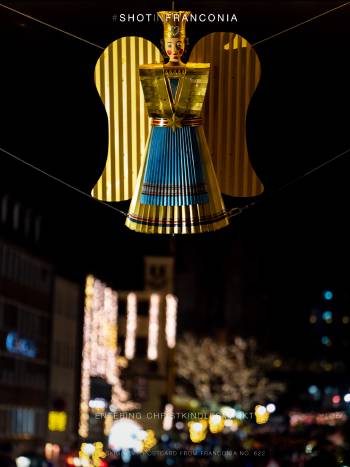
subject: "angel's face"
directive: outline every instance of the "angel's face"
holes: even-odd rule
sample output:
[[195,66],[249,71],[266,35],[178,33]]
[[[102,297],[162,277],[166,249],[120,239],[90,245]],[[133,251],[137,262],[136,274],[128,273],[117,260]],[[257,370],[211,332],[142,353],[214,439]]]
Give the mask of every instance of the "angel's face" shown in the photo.
[[165,45],[166,52],[169,57],[170,62],[177,62],[181,61],[181,56],[183,55],[185,46],[184,41],[178,38],[166,38]]

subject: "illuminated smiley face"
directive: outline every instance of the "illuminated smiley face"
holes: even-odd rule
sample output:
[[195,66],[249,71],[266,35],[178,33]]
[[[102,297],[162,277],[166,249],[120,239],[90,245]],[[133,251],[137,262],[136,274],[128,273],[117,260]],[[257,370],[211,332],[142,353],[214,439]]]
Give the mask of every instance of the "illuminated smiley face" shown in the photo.
[[184,52],[184,41],[178,38],[167,38],[166,43],[166,52],[171,62],[179,62]]

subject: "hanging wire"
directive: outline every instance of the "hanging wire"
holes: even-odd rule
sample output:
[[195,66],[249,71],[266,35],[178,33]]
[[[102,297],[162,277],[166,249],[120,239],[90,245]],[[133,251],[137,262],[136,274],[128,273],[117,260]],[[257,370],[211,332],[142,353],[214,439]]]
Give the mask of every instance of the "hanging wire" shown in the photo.
[[247,205],[240,207],[235,207],[229,210],[227,214],[227,218],[230,219],[239,215],[243,213],[243,211],[247,210],[247,209],[252,207],[256,204],[255,200],[254,202],[252,202]]
[[[33,16],[27,14],[19,10],[10,7],[4,4],[0,3],[0,7],[27,18],[40,24],[69,36],[73,38],[86,43],[102,50],[105,48],[79,36],[57,27],[51,24],[41,20]],[[335,11],[350,5],[350,1],[349,1],[327,10],[321,13],[296,24],[256,42],[251,45],[255,46],[261,44],[265,42],[297,28],[329,14]],[[172,8],[174,9],[174,5]]]
[[127,213],[107,203],[92,197],[87,193],[82,190],[55,176],[24,160],[10,152],[0,147],[0,151],[18,161],[33,169],[40,173],[45,175],[50,178],[74,191],[79,193],[87,197],[91,200],[91,199],[123,215],[123,216],[127,216]]
[[269,193],[263,196],[257,200],[250,203],[244,206],[240,207],[235,207],[228,211],[228,217],[229,219],[236,216],[240,214],[244,211],[258,204],[264,203],[269,199],[285,189],[297,183],[301,180],[311,175],[317,171],[325,167],[344,156],[350,153],[350,148],[338,154],[332,158],[309,170],[303,174],[282,185]]
[[[258,200],[253,201],[247,205],[230,209],[227,214],[228,219],[238,216],[248,209],[256,205],[264,202],[286,188],[295,184],[301,180],[311,175],[317,171],[339,159],[345,155],[350,153],[350,148],[341,153],[313,168],[301,175],[286,183],[264,196],[263,196]],[[20,162],[56,181],[77,192],[121,214],[127,218],[127,213],[107,203],[92,197],[87,193],[57,177],[24,160],[10,152],[0,147],[0,151]]]
[[73,38],[93,46],[102,50],[104,50],[104,47],[69,32],[53,25],[43,21],[33,16],[27,14],[15,9],[1,3],[0,2],[0,7],[1,7],[19,15],[38,23],[48,27],[49,28],[55,30]]
[[283,34],[315,20],[328,14],[345,7],[345,6],[350,5],[350,1],[345,3],[344,3],[334,8],[325,11],[317,15],[310,18],[285,29],[279,32],[265,38],[252,44],[253,47],[257,45],[261,44],[267,41]]

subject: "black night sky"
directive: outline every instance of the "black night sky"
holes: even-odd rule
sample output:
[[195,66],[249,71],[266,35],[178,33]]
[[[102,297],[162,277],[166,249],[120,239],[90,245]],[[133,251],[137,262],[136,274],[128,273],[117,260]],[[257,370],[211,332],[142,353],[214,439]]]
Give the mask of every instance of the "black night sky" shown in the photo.
[[[267,347],[306,352],[308,312],[326,286],[332,288],[339,299],[339,307],[350,308],[349,287],[349,154],[278,192],[278,188],[350,148],[349,127],[350,90],[349,56],[350,36],[350,5],[340,9],[255,46],[262,65],[262,78],[248,110],[247,135],[251,159],[266,188],[266,193],[256,205],[233,219],[230,226],[217,233],[177,238],[150,236],[130,232],[123,225],[124,219],[112,210],[68,188],[1,152],[0,159],[1,192],[8,192],[45,216],[45,230],[39,252],[53,261],[61,272],[78,278],[91,271],[120,289],[143,288],[143,255],[148,254],[174,254],[176,259],[177,287],[181,302],[181,326],[210,332],[222,326],[250,335],[258,335]],[[93,81],[93,71],[101,50],[0,7],[1,61],[0,109],[2,116],[0,147],[89,194],[103,168],[107,154],[107,118]],[[113,14],[125,11],[151,12],[168,6],[166,1],[140,2],[132,0],[124,4],[113,1],[6,1],[8,5],[104,47],[122,35],[142,35],[158,43],[162,26],[146,23],[117,23],[112,21]],[[176,7],[206,12],[234,12],[239,21],[220,28],[240,33],[252,44],[340,4],[334,1],[244,2],[176,1]],[[192,41],[217,29],[216,24],[207,24],[189,26],[188,33]],[[229,199],[228,206],[244,204],[247,200]]]

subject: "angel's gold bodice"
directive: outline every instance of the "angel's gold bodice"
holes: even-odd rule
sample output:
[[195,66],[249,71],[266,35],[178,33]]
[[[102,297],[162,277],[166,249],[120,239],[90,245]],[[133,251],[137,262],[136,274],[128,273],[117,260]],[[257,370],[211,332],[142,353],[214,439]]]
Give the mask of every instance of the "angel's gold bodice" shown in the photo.
[[[155,118],[166,118],[170,119],[174,117],[180,118],[195,117],[200,117],[208,83],[210,64],[202,63],[190,63],[182,67],[166,67],[162,64],[140,65],[139,69],[140,77],[149,116]],[[172,95],[171,88],[169,80],[175,78],[179,80],[175,96]]]

